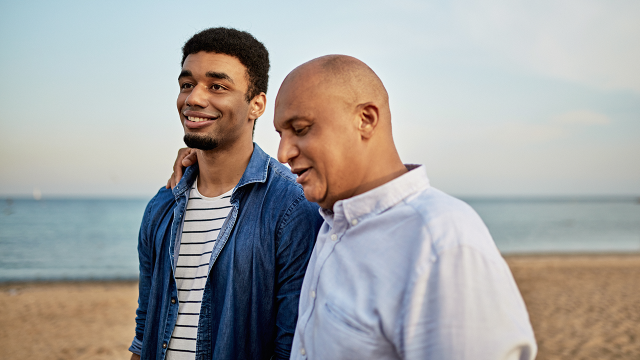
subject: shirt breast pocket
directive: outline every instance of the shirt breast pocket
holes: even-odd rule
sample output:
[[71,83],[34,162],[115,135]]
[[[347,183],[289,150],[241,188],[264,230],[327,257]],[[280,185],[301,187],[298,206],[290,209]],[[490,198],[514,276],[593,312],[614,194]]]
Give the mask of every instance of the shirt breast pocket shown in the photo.
[[331,303],[327,302],[322,308],[321,325],[316,332],[316,353],[320,355],[318,359],[370,359],[380,357],[379,349],[380,340],[374,332],[368,329],[353,317]]

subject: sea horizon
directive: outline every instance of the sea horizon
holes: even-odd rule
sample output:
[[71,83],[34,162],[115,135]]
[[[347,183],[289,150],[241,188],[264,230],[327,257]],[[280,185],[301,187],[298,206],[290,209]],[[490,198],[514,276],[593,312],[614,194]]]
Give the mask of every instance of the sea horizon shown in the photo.
[[[624,201],[640,201],[640,194],[580,194],[576,195],[558,194],[515,194],[511,195],[497,194],[476,195],[472,194],[464,194],[446,193],[461,200],[513,201]],[[149,200],[156,194],[147,195],[131,195],[117,194],[113,195],[105,194],[53,194],[41,195],[41,199],[34,199],[33,195],[25,193],[13,194],[4,194],[0,193],[0,201],[13,200],[33,200],[37,201],[44,200],[145,200]]]
[[[136,280],[138,275],[137,236],[144,209],[150,199],[142,197],[43,197],[39,200],[27,197],[6,197],[0,197],[0,282],[114,280]],[[640,253],[640,197],[632,195],[566,196],[475,196],[459,197],[478,213],[487,226],[499,250],[504,256],[537,255],[632,254]]]

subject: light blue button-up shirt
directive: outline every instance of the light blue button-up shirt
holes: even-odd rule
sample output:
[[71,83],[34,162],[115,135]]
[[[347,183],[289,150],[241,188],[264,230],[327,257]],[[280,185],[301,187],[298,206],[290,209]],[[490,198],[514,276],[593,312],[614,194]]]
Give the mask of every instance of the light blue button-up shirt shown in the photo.
[[325,221],[321,229],[303,282],[299,307],[299,314],[291,355],[291,359],[483,359],[492,360],[509,359],[528,360],[534,358],[537,350],[533,332],[524,303],[509,268],[497,249],[484,223],[470,206],[430,186],[424,167],[409,166],[409,172],[373,190],[335,203],[333,211],[320,210]]

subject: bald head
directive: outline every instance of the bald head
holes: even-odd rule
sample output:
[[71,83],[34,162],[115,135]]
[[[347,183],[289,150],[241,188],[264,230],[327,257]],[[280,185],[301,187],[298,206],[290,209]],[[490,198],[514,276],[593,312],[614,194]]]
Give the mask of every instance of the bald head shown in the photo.
[[313,86],[318,90],[329,93],[335,98],[350,108],[365,103],[375,103],[381,111],[385,121],[390,121],[389,101],[387,92],[382,82],[374,71],[363,62],[353,57],[345,55],[327,55],[312,60],[297,67],[284,79],[280,92],[289,88],[295,88]]
[[378,76],[363,62],[352,57],[341,55],[328,55],[310,61],[297,67],[287,76],[280,88],[275,103],[274,125],[281,137],[277,160],[289,164],[293,173],[298,175],[297,181],[301,184],[308,200],[318,203],[321,207],[330,209],[336,201],[354,196],[371,189],[406,171],[397,153],[391,132],[391,117],[387,92]]

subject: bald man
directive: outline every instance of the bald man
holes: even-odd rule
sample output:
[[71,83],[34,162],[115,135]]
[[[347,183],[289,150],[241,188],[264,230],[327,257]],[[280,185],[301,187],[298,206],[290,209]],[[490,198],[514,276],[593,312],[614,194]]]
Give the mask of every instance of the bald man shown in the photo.
[[324,220],[302,286],[297,324],[292,349],[292,359],[534,359],[537,350],[526,308],[508,267],[479,216],[465,203],[431,187],[423,166],[402,164],[393,140],[388,95],[380,79],[366,64],[352,57],[332,55],[315,59],[294,69],[283,82],[276,99],[274,125],[281,138],[277,160],[289,164],[308,200],[319,203]]
[[[348,56],[332,55],[315,59],[294,69],[283,82],[276,99],[274,125],[281,138],[277,160],[289,164],[308,200],[319,203],[324,220],[303,281],[291,359],[445,359],[529,360],[535,358],[537,347],[524,303],[506,263],[498,251],[486,227],[473,209],[463,202],[431,187],[423,166],[402,164],[393,140],[388,95],[378,76],[363,62]],[[176,163],[175,176],[181,176],[180,161],[189,152],[182,152]],[[182,163],[188,166],[196,159],[192,155]]]

